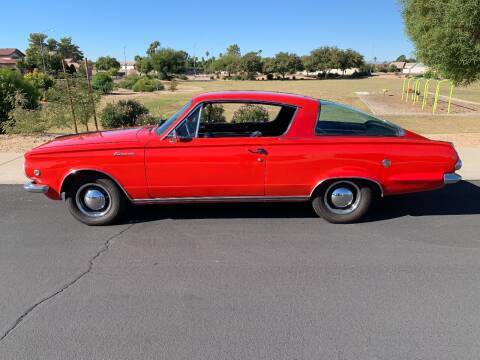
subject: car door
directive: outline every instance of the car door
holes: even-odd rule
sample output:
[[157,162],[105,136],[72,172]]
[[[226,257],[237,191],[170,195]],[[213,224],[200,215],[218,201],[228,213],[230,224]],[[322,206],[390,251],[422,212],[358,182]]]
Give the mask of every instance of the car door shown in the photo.
[[185,198],[208,197],[230,197],[263,196],[265,179],[265,159],[266,155],[262,147],[262,138],[239,137],[231,138],[199,138],[195,136],[198,129],[201,107],[200,104],[188,114],[168,136],[159,136],[147,143],[145,151],[145,161],[146,175],[149,193],[152,198]]

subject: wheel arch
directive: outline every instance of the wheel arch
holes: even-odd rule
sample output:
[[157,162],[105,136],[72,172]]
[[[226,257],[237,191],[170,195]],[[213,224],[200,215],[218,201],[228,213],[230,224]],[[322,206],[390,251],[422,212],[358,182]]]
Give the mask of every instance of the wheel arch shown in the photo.
[[325,186],[334,181],[340,180],[361,181],[371,184],[381,197],[384,197],[384,191],[383,187],[379,181],[375,179],[369,177],[357,176],[339,176],[337,177],[329,177],[321,180],[315,184],[310,193],[310,198],[313,198],[314,195]]
[[59,192],[61,196],[67,189],[74,179],[78,178],[82,176],[93,175],[100,175],[108,178],[114,182],[121,190],[129,201],[133,200],[132,199],[117,179],[110,174],[102,170],[86,168],[80,169],[73,169],[64,175],[60,184],[60,190]]

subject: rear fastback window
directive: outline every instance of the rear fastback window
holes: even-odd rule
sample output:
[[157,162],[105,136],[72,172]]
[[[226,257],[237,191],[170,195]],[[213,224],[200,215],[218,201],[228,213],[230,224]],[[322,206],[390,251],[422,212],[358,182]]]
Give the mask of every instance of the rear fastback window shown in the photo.
[[336,135],[371,136],[398,136],[402,135],[402,130],[395,125],[383,120],[378,119],[370,115],[343,105],[328,101],[320,100],[320,111],[315,130],[316,135]]

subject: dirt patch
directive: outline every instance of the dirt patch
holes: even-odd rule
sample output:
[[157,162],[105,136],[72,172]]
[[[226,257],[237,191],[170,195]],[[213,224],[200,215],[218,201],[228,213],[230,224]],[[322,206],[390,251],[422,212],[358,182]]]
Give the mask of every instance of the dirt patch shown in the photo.
[[462,133],[458,134],[422,134],[430,139],[435,140],[446,141],[454,143],[458,147],[480,147],[480,133]]
[[[425,106],[423,106],[423,95],[420,95],[414,104],[412,100],[412,94],[408,94],[408,102],[406,95],[402,98],[401,93],[381,92],[356,92],[357,96],[361,99],[364,104],[368,106],[372,113],[376,115],[432,115],[433,95],[428,96]],[[450,113],[448,113],[448,100],[443,97],[439,99],[436,115],[446,115],[451,116],[455,115],[470,116],[480,116],[480,104],[472,102],[462,101],[458,99],[453,99]]]
[[22,153],[53,139],[56,136],[52,135],[24,136],[13,135],[0,135],[0,152],[15,152]]

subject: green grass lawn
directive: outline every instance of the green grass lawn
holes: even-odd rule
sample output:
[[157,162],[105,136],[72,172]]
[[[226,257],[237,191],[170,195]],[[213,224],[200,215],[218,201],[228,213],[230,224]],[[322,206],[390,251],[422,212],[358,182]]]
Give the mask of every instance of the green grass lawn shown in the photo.
[[[380,92],[386,89],[391,93],[401,93],[403,78],[367,78],[367,79],[325,80],[299,80],[277,81],[184,81],[179,83],[178,91],[171,93],[167,92],[124,95],[110,95],[104,98],[104,103],[114,101],[118,99],[133,98],[145,104],[153,115],[167,117],[173,113],[196,94],[212,91],[233,90],[263,90],[276,91],[300,94],[340,102],[368,112],[370,111],[354,92],[366,91],[371,92]],[[473,116],[389,116],[388,119],[405,128],[422,133],[451,133],[474,132],[480,133],[480,118]],[[480,102],[480,82],[465,88],[455,88],[454,97],[466,100]],[[443,94],[448,93],[448,86],[443,88]]]

